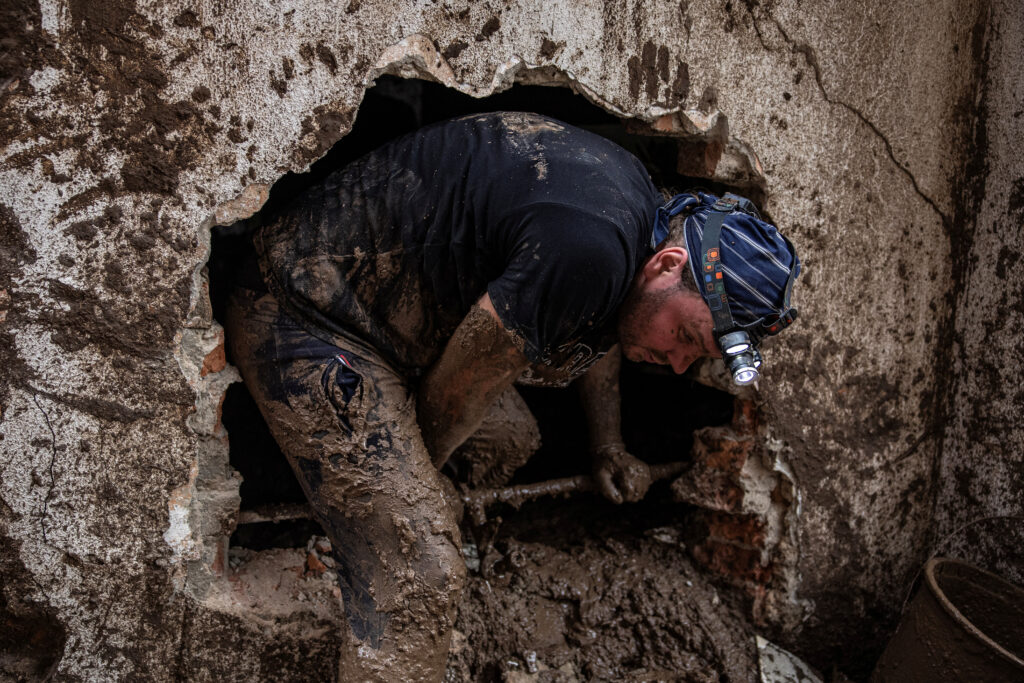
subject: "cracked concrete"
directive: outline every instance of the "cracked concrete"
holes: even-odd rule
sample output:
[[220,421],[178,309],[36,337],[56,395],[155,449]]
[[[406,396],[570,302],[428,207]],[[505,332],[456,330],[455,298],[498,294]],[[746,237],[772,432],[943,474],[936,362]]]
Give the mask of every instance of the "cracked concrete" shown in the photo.
[[853,114],[881,140],[893,164],[904,173],[916,192],[936,213],[947,227],[951,219],[937,204],[935,200],[925,194],[906,162],[901,161],[897,158],[892,145],[882,130],[859,109],[846,101],[830,96],[822,80],[821,70],[814,47],[805,42],[796,42],[787,33],[785,29],[772,14],[769,7],[765,7],[753,2],[743,2],[753,20],[753,26],[763,47],[768,50],[776,49],[770,45],[761,28],[760,14],[763,13],[778,32],[793,54],[801,55],[814,74],[814,79],[824,99],[829,103],[843,107]]
[[43,417],[50,434],[51,439],[50,443],[51,455],[48,467],[49,480],[49,487],[43,500],[40,516],[40,530],[44,544],[48,542],[46,530],[47,515],[50,500],[51,500],[56,482],[54,467],[57,457],[56,434],[54,430],[48,414],[39,402],[37,395],[33,394],[32,399],[34,403]]
[[[956,542],[938,543],[974,519],[1019,514],[1022,401],[1000,359],[1019,358],[1020,232],[1024,190],[1020,177],[1020,19],[1006,2],[725,3],[630,0],[563,2],[203,2],[18,0],[1,10],[8,52],[0,60],[0,358],[8,381],[0,388],[3,614],[47,648],[0,643],[33,670],[62,679],[303,678],[311,668],[332,670],[340,632],[330,613],[288,602],[293,618],[270,622],[240,606],[211,603],[236,508],[216,405],[232,370],[202,373],[216,335],[202,273],[213,221],[252,213],[283,173],[304,170],[350,130],[365,87],[387,70],[430,77],[479,97],[521,81],[567,86],[608,110],[649,125],[665,117],[727,117],[734,152],[763,177],[767,209],[798,245],[805,268],[796,296],[802,320],[766,349],[767,377],[756,394],[775,449],[784,449],[801,514],[788,520],[789,600],[808,607],[802,622],[780,625],[779,641],[825,669],[835,664],[857,675],[871,662],[922,559],[932,550],[991,553],[1005,570],[1016,557],[1000,547],[1000,528],[978,524]],[[177,555],[164,536],[174,528],[190,543]]]

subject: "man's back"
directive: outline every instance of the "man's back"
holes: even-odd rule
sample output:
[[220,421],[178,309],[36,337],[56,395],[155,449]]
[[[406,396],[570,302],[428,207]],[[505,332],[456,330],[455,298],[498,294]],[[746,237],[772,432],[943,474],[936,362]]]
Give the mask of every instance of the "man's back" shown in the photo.
[[606,139],[535,114],[499,113],[465,117],[431,126],[394,141],[328,177],[324,183],[306,192],[260,231],[256,241],[264,273],[273,292],[304,325],[328,339],[345,338],[372,347],[399,368],[415,371],[431,365],[472,304],[487,290],[505,327],[522,342],[524,353],[537,364],[589,363],[593,358],[580,358],[579,347],[597,352],[636,271],[648,251],[654,212],[661,199],[639,161]]

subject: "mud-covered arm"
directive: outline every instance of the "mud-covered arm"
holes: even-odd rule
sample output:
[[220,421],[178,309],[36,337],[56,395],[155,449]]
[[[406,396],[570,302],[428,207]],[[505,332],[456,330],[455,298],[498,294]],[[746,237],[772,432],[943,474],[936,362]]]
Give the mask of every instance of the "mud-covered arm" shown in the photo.
[[424,377],[418,395],[418,420],[427,449],[436,467],[441,467],[456,448],[478,428],[491,404],[519,376],[529,363],[497,316],[489,296],[485,293],[460,324],[446,346],[441,356]]
[[582,403],[588,426],[591,451],[593,455],[593,474],[602,493],[610,500],[616,503],[637,501],[642,498],[650,485],[651,479],[649,467],[626,451],[621,432],[621,399],[619,387],[621,356],[620,348],[617,344],[577,382]]

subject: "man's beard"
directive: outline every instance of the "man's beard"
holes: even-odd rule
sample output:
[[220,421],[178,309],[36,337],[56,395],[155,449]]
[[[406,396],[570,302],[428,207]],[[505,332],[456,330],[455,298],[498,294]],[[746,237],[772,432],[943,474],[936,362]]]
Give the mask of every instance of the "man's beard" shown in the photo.
[[638,339],[638,329],[643,329],[654,315],[658,313],[668,300],[674,296],[680,291],[685,289],[680,281],[676,286],[658,289],[653,291],[635,287],[628,293],[625,301],[622,305],[618,325],[619,342],[623,345],[644,346]]

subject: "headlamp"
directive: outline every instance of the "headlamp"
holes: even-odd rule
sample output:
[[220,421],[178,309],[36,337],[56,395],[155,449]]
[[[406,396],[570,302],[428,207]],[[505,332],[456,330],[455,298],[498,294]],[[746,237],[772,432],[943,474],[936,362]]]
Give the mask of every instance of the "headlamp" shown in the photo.
[[723,359],[732,376],[734,383],[741,386],[747,385],[756,381],[760,378],[759,368],[761,361],[760,353],[754,347],[747,332],[740,330],[736,330],[723,335],[717,340],[723,355]]
[[744,353],[750,351],[752,347],[749,336],[745,331],[734,331],[720,337],[718,342],[723,352],[723,356],[732,356]]
[[[748,199],[729,193],[715,201],[705,220],[700,247],[699,261],[695,261],[695,276],[702,296],[710,309],[715,337],[725,363],[736,385],[745,386],[757,381],[761,374],[762,357],[756,347],[764,337],[776,334],[793,322],[798,311],[790,305],[790,296],[799,266],[795,251],[789,240],[782,236],[793,255],[793,259],[779,314],[768,321],[764,318],[741,327],[733,318],[725,285],[725,270],[722,264],[722,246],[720,238],[725,217],[734,212],[741,212],[760,220],[760,214]],[[659,225],[665,233],[669,218],[687,209],[696,210],[688,196],[679,195],[659,210]]]

